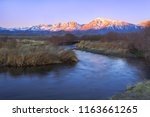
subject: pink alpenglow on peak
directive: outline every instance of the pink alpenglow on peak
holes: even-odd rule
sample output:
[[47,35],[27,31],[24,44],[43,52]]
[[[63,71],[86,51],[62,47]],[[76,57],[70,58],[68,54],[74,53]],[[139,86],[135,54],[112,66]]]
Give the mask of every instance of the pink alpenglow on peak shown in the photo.
[[99,29],[113,26],[122,26],[129,25],[129,23],[121,21],[108,19],[104,18],[96,18],[96,19],[85,25],[80,29],[82,30],[97,29]]
[[138,24],[139,26],[150,27],[150,20],[145,20],[147,21],[144,21]]
[[81,25],[76,22],[70,22],[66,23],[60,23],[52,25],[51,30],[54,31],[59,31],[63,30],[68,31],[79,30],[81,27]]
[[0,30],[17,31],[46,31],[51,32],[64,31],[68,31],[76,33],[84,33],[91,34],[92,31],[95,31],[94,34],[103,34],[109,32],[127,32],[138,31],[145,27],[149,24],[150,21],[148,21],[141,23],[137,25],[122,21],[117,20],[113,20],[104,18],[97,18],[86,24],[80,24],[76,22],[72,21],[71,22],[61,23],[46,25],[45,24],[33,26],[32,27],[20,28],[10,28],[8,29],[4,28],[0,28]]

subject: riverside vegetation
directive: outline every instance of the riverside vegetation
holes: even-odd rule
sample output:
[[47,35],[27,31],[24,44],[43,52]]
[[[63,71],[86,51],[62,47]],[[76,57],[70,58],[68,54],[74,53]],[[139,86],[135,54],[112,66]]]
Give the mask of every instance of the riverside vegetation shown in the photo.
[[101,36],[91,36],[90,38],[88,37],[84,37],[85,39],[81,41],[81,42],[77,44],[77,48],[83,50],[92,52],[97,53],[109,55],[113,55],[123,57],[130,57],[143,58],[148,61],[150,61],[150,28],[147,28],[147,29],[140,31],[142,32],[126,33],[121,33],[123,34],[117,33],[109,33],[105,35]]
[[125,93],[118,94],[112,97],[111,99],[116,100],[120,99],[125,100],[147,100],[145,99],[149,100],[150,98],[150,81],[144,81],[146,82],[141,83],[143,82],[137,84],[137,85],[129,87]]
[[[147,28],[139,32],[129,33],[122,33],[124,34],[116,33],[111,33],[101,36],[96,36],[86,37],[85,35],[84,39],[80,43],[76,44],[78,49],[95,53],[97,53],[109,55],[124,57],[133,57],[133,59],[137,58],[141,58],[146,62],[148,66],[150,62],[150,28]],[[150,80],[143,82],[129,88],[127,88],[127,91],[123,93],[113,96],[112,99],[150,99]]]
[[[40,36],[34,35],[30,36],[26,35],[22,36],[23,35],[1,35],[0,38],[0,65],[3,66],[11,66],[15,67],[30,66],[49,65],[50,64],[71,63],[76,63],[78,60],[75,54],[72,50],[67,50],[57,45],[72,44],[77,43],[76,45],[78,50],[79,49],[96,53],[124,57],[132,57],[133,59],[138,58],[142,58],[149,66],[150,58],[150,28],[147,28],[139,32],[129,33],[109,33],[105,35],[98,35],[86,36],[78,37],[71,34],[67,34],[63,36]],[[127,91],[121,94],[112,97],[112,99],[150,99],[150,81],[145,81],[145,82],[138,84],[127,89]]]
[[32,66],[37,66],[55,64],[66,63],[73,64],[71,63],[76,63],[78,60],[75,54],[72,50],[66,50],[62,47],[57,46],[46,41],[34,40],[30,40],[22,39],[24,40],[14,39],[11,40],[9,39],[1,40],[0,41],[0,65],[3,66],[15,67]]

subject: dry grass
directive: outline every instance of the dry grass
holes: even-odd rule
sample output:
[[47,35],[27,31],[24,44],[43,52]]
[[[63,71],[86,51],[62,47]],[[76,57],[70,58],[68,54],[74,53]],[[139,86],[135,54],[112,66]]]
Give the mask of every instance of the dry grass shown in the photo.
[[114,41],[116,42],[112,41],[103,41],[99,40],[101,41],[81,41],[78,45],[77,43],[77,47],[80,49],[83,49],[89,51],[87,50],[91,51],[90,50],[93,52],[104,54],[109,55],[115,55],[122,56],[126,56],[128,55],[129,57],[128,49],[126,44],[123,43],[125,42],[119,41]]
[[111,99],[116,100],[141,100],[139,99],[146,100],[146,99],[149,100],[150,98],[150,81],[146,81],[142,83],[139,83],[136,85],[132,87],[129,87],[126,92],[119,94],[116,95],[111,98]]
[[0,41],[0,65],[7,66],[14,66],[18,67],[27,66],[37,66],[54,64],[63,63],[73,63],[77,62],[77,58],[74,52],[70,50],[65,50],[61,47],[55,46],[51,44],[47,44],[46,42],[42,41],[24,40],[6,40],[4,41]]
[[91,36],[89,40],[89,38],[87,38],[88,40],[81,41],[81,42],[77,44],[77,46],[80,50],[81,49],[98,53],[112,55],[117,55],[125,57],[135,57],[144,58],[149,61],[150,61],[150,28],[146,28],[146,29],[140,32],[130,33],[125,33],[121,34],[117,33],[109,33],[105,35],[101,36],[99,36],[99,40],[98,41],[98,36]]

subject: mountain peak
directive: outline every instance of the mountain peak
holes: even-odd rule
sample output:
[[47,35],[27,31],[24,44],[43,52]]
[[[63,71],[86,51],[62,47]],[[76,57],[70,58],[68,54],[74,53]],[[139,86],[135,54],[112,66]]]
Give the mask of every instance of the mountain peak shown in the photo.
[[139,26],[150,27],[150,20],[145,20],[147,21],[144,21],[138,24]]
[[104,18],[100,17],[99,17],[94,20],[97,20],[106,21],[110,21],[111,19]]
[[80,29],[81,25],[76,22],[72,21],[70,22],[60,23],[52,25],[51,30],[54,31],[61,31],[59,30],[71,31]]
[[116,27],[114,26],[118,27],[132,25],[130,24],[129,23],[117,20],[113,20],[99,17],[100,18],[97,18],[89,23],[89,24],[84,25],[81,29],[81,30],[85,30],[94,29],[95,30],[105,28],[112,27]]
[[99,17],[94,20],[92,21],[100,21],[105,22],[109,22],[114,23],[112,22],[121,23],[128,23],[123,21],[118,20],[114,20],[106,18]]

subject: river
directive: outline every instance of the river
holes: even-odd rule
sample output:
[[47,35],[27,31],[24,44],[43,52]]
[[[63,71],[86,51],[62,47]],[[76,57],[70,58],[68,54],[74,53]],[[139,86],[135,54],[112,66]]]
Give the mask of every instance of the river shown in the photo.
[[70,99],[68,100],[75,99],[91,99],[97,100],[104,99],[108,99],[114,95],[125,91],[127,87],[150,78],[150,67],[140,60],[114,57],[107,56],[76,50],[74,50],[79,60],[78,64],[72,65],[55,65],[43,67],[29,68],[17,68],[19,69],[11,68],[0,68],[0,99],[39,99],[47,99],[54,100],[63,99],[63,100]]

